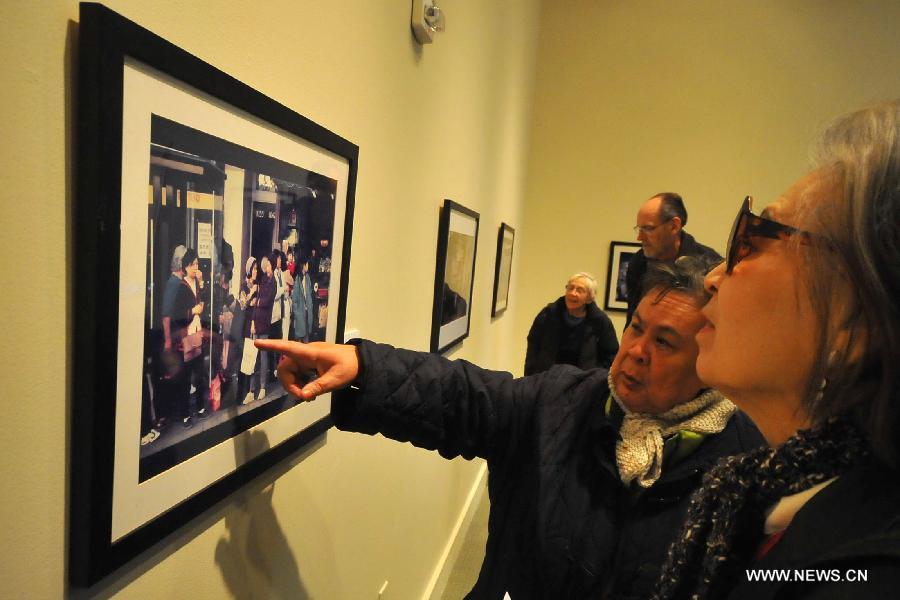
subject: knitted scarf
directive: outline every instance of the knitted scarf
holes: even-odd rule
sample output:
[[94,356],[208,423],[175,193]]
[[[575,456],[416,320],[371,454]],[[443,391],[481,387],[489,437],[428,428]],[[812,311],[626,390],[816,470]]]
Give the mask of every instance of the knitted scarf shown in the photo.
[[664,413],[654,414],[631,412],[616,394],[611,373],[608,378],[610,393],[625,415],[619,430],[619,439],[616,444],[616,459],[621,481],[626,485],[633,481],[647,489],[660,478],[664,454],[664,438],[682,431],[689,431],[707,435],[719,433],[725,428],[736,407],[717,390],[709,389],[690,401],[679,404]]
[[671,545],[657,587],[656,600],[720,598],[733,587],[737,574],[748,565],[762,540],[765,511],[784,496],[798,493],[839,475],[868,455],[867,446],[860,431],[846,419],[831,418],[818,427],[800,431],[779,447],[771,448],[766,447],[723,459],[705,475],[702,485],[692,496],[685,523],[679,536]]

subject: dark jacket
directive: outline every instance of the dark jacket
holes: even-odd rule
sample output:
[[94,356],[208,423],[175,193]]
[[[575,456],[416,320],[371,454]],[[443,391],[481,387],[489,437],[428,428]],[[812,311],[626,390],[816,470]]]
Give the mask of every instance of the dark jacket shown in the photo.
[[[524,371],[525,375],[531,375],[548,369],[554,364],[560,364],[559,353],[561,338],[565,333],[566,324],[564,320],[567,310],[563,296],[540,311],[534,321],[529,333]],[[583,325],[584,330],[578,358],[574,365],[585,370],[599,367],[608,368],[620,347],[610,318],[592,302],[585,306],[587,310]]]
[[[630,323],[634,311],[643,295],[642,280],[647,270],[649,260],[641,249],[629,261],[626,273],[627,291],[627,300],[628,304],[626,318],[626,329]],[[677,257],[690,256],[705,258],[716,261],[721,261],[722,257],[713,249],[697,242],[692,236],[682,229],[681,234],[681,240]]]
[[267,276],[262,278],[259,284],[259,288],[256,307],[254,307],[252,316],[257,336],[260,336],[269,332],[271,321],[272,313],[276,292],[276,284],[274,278]]
[[312,283],[308,272],[303,273],[302,268],[295,279],[294,288],[292,292],[292,309],[294,321],[294,333],[297,340],[306,340],[312,331],[313,325],[313,312]]
[[451,361],[437,355],[407,351],[367,342],[358,342],[361,369],[356,386],[335,393],[331,408],[333,421],[341,429],[385,436],[439,452],[443,457],[485,458],[489,469],[488,484],[491,507],[485,558],[478,580],[469,597],[499,600],[507,590],[513,598],[647,598],[658,576],[669,542],[678,535],[690,492],[698,486],[702,474],[721,456],[742,452],[763,443],[759,433],[744,415],[738,412],[721,434],[708,437],[694,452],[677,464],[664,466],[663,477],[648,490],[636,491],[621,484],[613,456],[618,427],[604,410],[608,394],[606,370],[585,371],[561,364],[535,376],[515,379],[509,373],[484,370],[463,360]]
[[[797,513],[781,539],[761,560],[751,565],[751,569],[779,570],[783,575],[787,569],[794,580],[798,574],[794,570],[802,570],[802,577],[828,578],[830,581],[749,582],[746,572],[740,572],[735,589],[726,597],[730,600],[766,600],[883,599],[900,597],[900,483],[896,474],[872,465],[865,465],[846,473],[817,493]],[[859,572],[865,572],[866,581],[848,581],[859,578]]]
[[[194,318],[193,309],[201,301],[187,282],[182,278],[174,291],[174,299],[170,314],[164,314],[164,316],[171,316],[171,321],[170,328],[173,344],[178,344],[184,337],[187,333],[188,327]],[[167,295],[170,290],[166,289]]]

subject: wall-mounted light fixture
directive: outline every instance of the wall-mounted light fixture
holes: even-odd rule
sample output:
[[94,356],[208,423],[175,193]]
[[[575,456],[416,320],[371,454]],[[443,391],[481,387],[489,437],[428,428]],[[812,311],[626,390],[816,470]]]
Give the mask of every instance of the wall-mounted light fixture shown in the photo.
[[443,11],[435,2],[435,0],[413,0],[411,20],[412,29],[415,37],[419,44],[423,44],[432,43],[435,32],[445,31],[445,16]]

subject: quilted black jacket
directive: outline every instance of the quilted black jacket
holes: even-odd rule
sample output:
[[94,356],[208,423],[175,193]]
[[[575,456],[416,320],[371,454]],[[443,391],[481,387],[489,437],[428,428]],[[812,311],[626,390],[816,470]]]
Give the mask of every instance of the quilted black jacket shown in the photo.
[[719,457],[748,450],[764,442],[748,418],[738,412],[721,434],[707,438],[691,456],[664,470],[662,478],[648,490],[636,491],[621,485],[613,459],[617,430],[602,410],[608,395],[606,370],[583,371],[564,364],[530,377],[515,379],[509,373],[484,370],[463,360],[449,361],[435,354],[413,352],[364,341],[358,344],[362,370],[357,381],[358,389],[348,388],[333,395],[332,418],[339,429],[382,435],[439,452],[443,457],[482,457],[488,461],[490,509],[486,554],[479,578],[468,598],[501,599],[507,590],[512,598],[648,598],[669,544],[679,530],[690,491],[696,487],[701,476]]

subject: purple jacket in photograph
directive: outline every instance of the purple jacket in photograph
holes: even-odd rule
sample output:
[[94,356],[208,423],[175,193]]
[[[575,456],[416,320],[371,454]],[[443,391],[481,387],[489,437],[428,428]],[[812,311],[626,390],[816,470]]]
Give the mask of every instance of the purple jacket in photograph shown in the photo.
[[259,290],[257,304],[253,310],[252,318],[254,323],[257,336],[263,334],[267,334],[270,328],[273,307],[276,291],[275,279],[271,277],[265,277],[259,285]]

